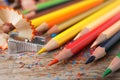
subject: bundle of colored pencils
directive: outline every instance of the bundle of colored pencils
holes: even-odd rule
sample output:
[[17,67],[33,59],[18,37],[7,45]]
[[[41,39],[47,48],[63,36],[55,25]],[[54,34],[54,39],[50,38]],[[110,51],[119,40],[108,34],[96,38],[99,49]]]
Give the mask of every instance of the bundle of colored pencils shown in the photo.
[[[55,34],[51,40],[45,45],[44,46],[37,54],[41,54],[44,52],[53,50],[59,48],[66,43],[71,40],[73,41],[71,42],[69,42],[64,48],[48,65],[49,66],[50,66],[62,60],[68,59],[69,58],[76,54],[87,46],[93,42],[93,43],[90,48],[91,49],[95,47],[97,47],[96,48],[93,53],[92,52],[90,57],[86,62],[86,64],[90,63],[99,59],[105,56],[108,52],[120,39],[120,1],[118,0],[85,0],[83,1],[82,1],[60,8],[59,9],[45,14],[39,17],[32,19],[31,21],[34,26],[35,30],[36,30],[35,33],[40,33],[38,32],[45,33],[45,35],[51,35]],[[36,6],[34,10],[36,14],[37,9],[38,10],[46,9],[46,8],[54,6],[65,2],[68,3],[73,1],[67,0],[52,0],[52,1],[45,3],[37,5]],[[103,77],[104,77],[110,73],[115,71],[119,69],[120,67],[120,52],[113,60],[103,75]],[[23,12],[25,14],[31,11],[29,10],[27,10]],[[47,4],[46,6],[44,5]]]

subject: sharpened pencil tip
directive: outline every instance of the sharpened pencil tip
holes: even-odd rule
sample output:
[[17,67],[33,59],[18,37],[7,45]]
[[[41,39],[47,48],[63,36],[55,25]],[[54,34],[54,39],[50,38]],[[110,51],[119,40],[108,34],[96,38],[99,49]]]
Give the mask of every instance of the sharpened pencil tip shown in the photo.
[[92,48],[98,45],[99,44],[95,41],[91,46],[90,48]]
[[48,65],[49,66],[50,66],[58,62],[58,59],[55,59],[51,61]]
[[47,51],[45,48],[43,48],[39,51],[38,52],[37,54],[40,54]]
[[85,64],[88,64],[94,61],[95,60],[95,56],[91,56],[86,62]]
[[110,68],[107,68],[103,74],[102,77],[104,78],[105,77],[112,72]]
[[90,48],[90,54],[92,55],[95,50],[97,47],[98,46],[93,46],[95,47]]
[[72,40],[75,40],[81,37],[83,35],[80,33]]

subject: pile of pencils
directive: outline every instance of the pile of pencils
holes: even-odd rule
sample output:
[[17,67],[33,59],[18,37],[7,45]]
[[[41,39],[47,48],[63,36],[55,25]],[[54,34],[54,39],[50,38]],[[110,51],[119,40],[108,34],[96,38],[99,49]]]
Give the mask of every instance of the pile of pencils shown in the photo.
[[[32,23],[35,27],[36,28],[36,32],[41,32],[46,34],[44,35],[56,35],[45,45],[44,46],[37,54],[42,54],[43,52],[50,51],[56,49],[60,47],[69,41],[72,40],[72,41],[67,44],[64,48],[64,49],[60,51],[60,53],[47,65],[50,66],[62,60],[68,59],[69,58],[76,54],[87,46],[93,42],[92,46],[89,48],[95,48],[95,49],[88,60],[87,59],[86,64],[90,63],[99,59],[103,57],[108,54],[108,52],[120,39],[120,5],[120,1],[118,0],[84,0],[86,1],[81,1],[79,2],[68,6],[49,13],[39,17],[31,20]],[[103,75],[103,77],[107,76],[108,74],[117,70],[120,68],[120,52],[111,63]]]

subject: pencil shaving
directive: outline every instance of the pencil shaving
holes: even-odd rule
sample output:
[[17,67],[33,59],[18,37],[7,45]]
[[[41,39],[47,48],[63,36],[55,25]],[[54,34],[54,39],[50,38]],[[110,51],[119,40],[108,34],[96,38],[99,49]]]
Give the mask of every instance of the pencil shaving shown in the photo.
[[[8,47],[7,44],[7,40],[9,36],[9,33],[15,29],[16,29],[17,33],[18,31],[18,36],[22,38],[26,39],[26,38],[30,40],[34,37],[34,33],[32,32],[34,32],[34,28],[30,21],[25,18],[22,14],[17,11],[13,10],[15,9],[10,8],[3,6],[5,7],[0,7],[0,36],[1,40],[0,44],[0,48],[4,49]],[[3,43],[7,45],[6,46],[4,45],[3,44]],[[8,36],[5,36],[6,35]]]

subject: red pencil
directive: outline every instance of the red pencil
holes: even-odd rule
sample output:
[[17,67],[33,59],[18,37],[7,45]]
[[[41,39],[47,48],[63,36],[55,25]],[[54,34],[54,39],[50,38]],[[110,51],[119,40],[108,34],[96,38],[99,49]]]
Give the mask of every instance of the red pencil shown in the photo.
[[83,36],[74,41],[67,45],[65,47],[54,59],[54,60],[49,63],[48,66],[50,66],[58,62],[59,61],[64,60],[68,58],[69,58],[74,55],[79,51],[81,50],[96,39],[99,34],[103,31],[108,28],[113,24],[120,19],[120,12],[118,13],[114,16],[102,24],[100,25],[96,28]]

